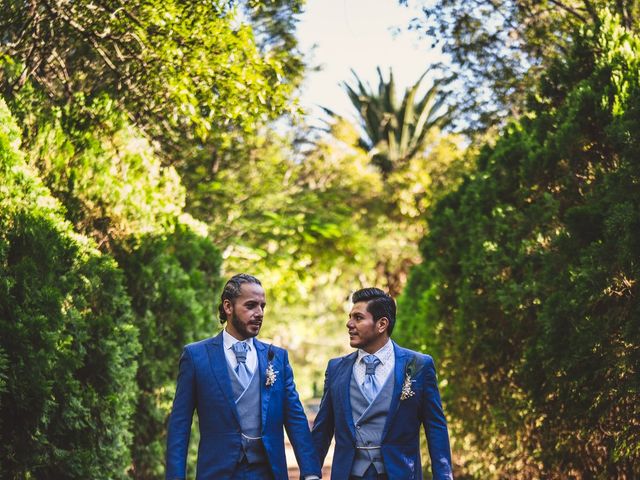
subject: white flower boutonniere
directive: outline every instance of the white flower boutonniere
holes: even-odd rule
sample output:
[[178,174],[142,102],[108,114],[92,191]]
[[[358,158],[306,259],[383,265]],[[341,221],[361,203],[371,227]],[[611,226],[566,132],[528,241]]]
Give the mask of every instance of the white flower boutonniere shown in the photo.
[[405,376],[405,379],[403,384],[400,398],[401,400],[405,400],[415,395],[415,393],[412,389],[412,383],[416,380],[412,380],[411,376],[407,373]]
[[412,389],[412,383],[416,382],[412,378],[413,371],[415,366],[415,358],[413,358],[411,362],[408,363],[405,372],[405,377],[401,392],[400,400],[405,400],[415,395],[415,393]]
[[277,374],[280,372],[274,370],[272,361],[274,356],[274,352],[272,350],[270,344],[268,352],[268,365],[266,371],[266,380],[265,384],[267,387],[271,386],[275,383],[277,379]]
[[275,371],[271,362],[270,361],[266,370],[266,381],[265,383],[267,387],[271,386],[272,385],[276,382],[278,371]]

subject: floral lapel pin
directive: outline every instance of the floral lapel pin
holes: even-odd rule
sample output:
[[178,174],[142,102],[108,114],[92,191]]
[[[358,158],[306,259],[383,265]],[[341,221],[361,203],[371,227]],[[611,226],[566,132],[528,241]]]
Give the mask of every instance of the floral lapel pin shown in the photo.
[[266,371],[266,380],[265,384],[267,387],[271,386],[276,382],[277,376],[279,372],[274,370],[272,361],[274,357],[274,353],[272,349],[272,345],[270,345],[268,352],[268,363]]
[[412,383],[416,382],[412,378],[412,374],[414,373],[415,365],[415,356],[407,365],[405,369],[404,381],[401,392],[400,400],[405,400],[415,395],[415,393],[412,389]]

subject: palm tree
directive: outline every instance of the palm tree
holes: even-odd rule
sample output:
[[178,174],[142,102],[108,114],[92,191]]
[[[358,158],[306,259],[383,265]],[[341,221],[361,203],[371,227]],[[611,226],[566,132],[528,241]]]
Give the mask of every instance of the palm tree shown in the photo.
[[[440,90],[440,81],[434,82],[421,99],[416,103],[416,96],[421,83],[429,70],[425,71],[411,88],[407,89],[400,105],[396,97],[394,77],[391,67],[389,71],[389,82],[385,81],[381,70],[378,66],[377,71],[379,79],[378,92],[374,92],[369,85],[365,85],[354,71],[355,83],[353,87],[346,82],[342,84],[360,117],[359,122],[364,135],[359,138],[358,145],[369,153],[373,165],[378,167],[385,177],[395,170],[405,165],[415,156],[424,150],[427,139],[427,135],[432,128],[445,126],[451,119],[451,110],[442,111],[445,101],[445,97]],[[326,108],[327,114],[339,119],[339,115]]]

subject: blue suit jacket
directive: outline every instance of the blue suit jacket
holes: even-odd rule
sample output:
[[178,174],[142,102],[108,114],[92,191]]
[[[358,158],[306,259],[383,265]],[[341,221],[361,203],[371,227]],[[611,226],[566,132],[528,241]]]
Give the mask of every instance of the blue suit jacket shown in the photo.
[[[406,480],[422,478],[419,438],[419,430],[422,424],[425,429],[431,460],[434,480],[453,479],[452,474],[448,431],[437,386],[434,363],[430,356],[402,348],[393,342],[395,356],[394,389],[390,408],[383,432],[381,448],[387,474],[390,479]],[[333,460],[331,480],[343,480],[349,478],[355,454],[356,436],[350,401],[350,383],[354,364],[357,358],[357,351],[346,356],[330,360],[325,375],[324,393],[312,432],[313,441],[321,461],[325,458],[334,433],[336,443]],[[411,375],[413,395],[401,401],[401,392],[407,374]]]
[[[186,477],[186,460],[194,409],[198,412],[200,435],[197,465],[197,480],[221,480],[232,476],[241,447],[241,434],[239,418],[234,399],[225,356],[221,333],[215,337],[185,346],[181,357],[176,391],[168,426],[166,465],[166,479],[182,479]],[[275,480],[288,480],[284,443],[283,425],[292,444],[302,475],[320,475],[320,465],[314,450],[307,420],[297,393],[287,353],[284,349],[267,345],[253,338],[257,354],[261,389],[261,405],[263,441]],[[274,385],[266,386],[266,372],[268,364],[268,354],[277,373]]]

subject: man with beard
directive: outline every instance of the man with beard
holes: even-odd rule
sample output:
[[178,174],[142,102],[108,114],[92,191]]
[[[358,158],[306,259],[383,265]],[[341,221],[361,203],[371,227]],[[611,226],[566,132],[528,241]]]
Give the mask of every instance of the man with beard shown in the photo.
[[256,337],[260,330],[266,305],[265,292],[259,280],[251,275],[239,274],[229,279],[222,292],[219,310],[221,322],[226,325],[223,331],[215,337],[185,346],[181,357],[176,391],[168,426],[166,477],[169,480],[186,478],[186,461],[194,409],[198,412],[200,435],[196,479],[266,480],[287,480],[288,476],[285,456],[283,426],[287,431],[304,480],[319,479],[321,468],[314,450],[307,420],[296,390],[287,352],[283,349],[261,342]]

